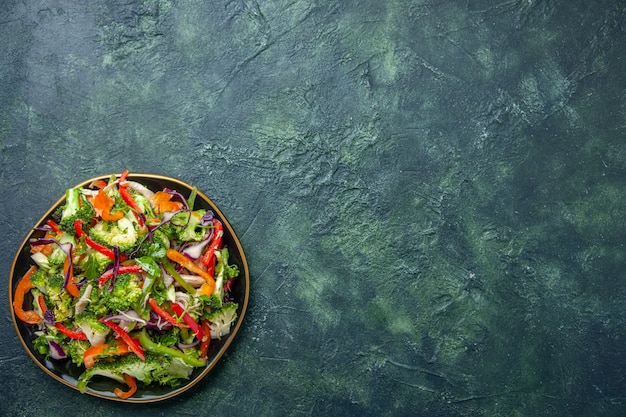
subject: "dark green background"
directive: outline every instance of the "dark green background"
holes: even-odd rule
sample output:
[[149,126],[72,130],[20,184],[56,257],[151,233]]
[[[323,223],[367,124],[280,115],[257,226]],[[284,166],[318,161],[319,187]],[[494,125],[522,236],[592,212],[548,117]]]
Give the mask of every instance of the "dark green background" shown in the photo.
[[241,239],[251,270],[251,300],[244,325],[223,361],[198,386],[168,402],[134,407],[79,394],[45,375],[25,354],[12,328],[6,284],[0,288],[4,302],[0,364],[3,392],[0,414],[8,416],[153,416],[238,415],[275,416],[622,416],[626,414],[625,238],[626,126],[626,4],[622,1],[545,0],[463,1],[374,0],[352,1],[11,1],[0,7],[0,262],[5,281],[18,246],[36,220],[69,187],[94,176],[128,170],[174,176],[199,187],[223,210]]

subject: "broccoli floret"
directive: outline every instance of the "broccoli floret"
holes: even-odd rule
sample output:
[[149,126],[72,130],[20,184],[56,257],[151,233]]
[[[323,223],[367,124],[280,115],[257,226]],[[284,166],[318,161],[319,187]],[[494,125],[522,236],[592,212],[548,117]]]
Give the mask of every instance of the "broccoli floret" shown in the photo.
[[45,333],[41,332],[41,333],[37,338],[33,340],[33,346],[37,352],[46,357],[48,357],[50,352],[47,335]]
[[88,224],[95,215],[95,210],[82,193],[81,187],[66,189],[66,197],[65,204],[62,208],[61,213],[61,218],[59,224],[60,229],[71,234],[75,234],[74,224],[76,220],[82,220]]
[[218,291],[214,291],[214,292],[211,296],[202,295],[199,297],[204,303],[204,304],[206,308],[207,306],[210,311],[214,311],[219,309],[221,308],[223,304],[223,300],[221,296],[216,292]]
[[238,304],[233,302],[228,302],[223,304],[221,309],[211,312],[207,317],[210,323],[209,324],[211,336],[212,339],[218,339],[230,333],[231,327],[237,317]]
[[83,273],[86,278],[92,280],[97,278],[104,273],[106,269],[113,261],[107,256],[95,250],[91,250],[87,255],[82,258],[80,262],[77,266],[79,270]]
[[52,298],[56,298],[62,292],[62,288],[64,280],[64,276],[59,273],[49,273],[42,269],[38,269],[31,277],[31,281],[33,285],[43,293]]
[[68,292],[64,290],[63,286],[65,278],[61,273],[49,273],[40,269],[35,272],[31,278],[33,285],[46,296],[47,306],[52,306],[51,311],[54,315],[56,321],[63,321],[73,317],[74,312],[73,303],[73,298]]
[[54,314],[55,320],[58,322],[62,322],[73,317],[74,313],[73,298],[67,291],[63,291],[60,295],[56,297],[52,297],[51,300],[54,304],[54,308],[52,310]]
[[180,384],[181,380],[189,378],[194,368],[186,363],[180,358],[172,358],[169,366],[165,367],[161,370],[158,369],[153,372],[153,379],[162,385],[176,386]]
[[43,332],[45,331],[38,331],[34,333],[39,336],[33,340],[33,346],[37,351],[39,353],[47,358],[51,357],[52,351],[51,346],[51,342],[58,344],[57,348],[61,348],[66,353],[68,349],[67,342],[67,337],[61,333],[57,331]]
[[64,276],[59,273],[54,273],[50,274],[45,271],[40,269],[33,274],[31,281],[36,288],[46,296],[48,306],[53,306],[51,310],[55,317],[56,321],[63,321],[73,316],[73,297],[63,290]]
[[160,259],[164,258],[166,255],[166,250],[170,248],[170,241],[167,235],[159,228],[159,229],[152,231],[152,240],[146,238],[142,243],[138,251],[134,255],[135,258],[146,256],[153,258]]
[[130,211],[126,216],[117,221],[102,221],[95,224],[89,231],[89,235],[91,239],[100,244],[110,247],[117,246],[122,253],[129,253],[133,251],[140,242],[141,235],[135,227],[136,223],[134,218],[128,218],[133,216]]
[[82,340],[71,340],[67,345],[66,351],[68,355],[71,359],[73,363],[79,366],[83,365],[83,361],[85,351],[91,346],[89,342]]
[[137,277],[133,274],[120,274],[116,279],[112,290],[110,292],[107,287],[102,293],[106,307],[113,311],[126,311],[134,304],[140,301],[142,297],[142,290],[141,283]]
[[78,315],[75,319],[76,324],[85,334],[91,345],[98,345],[104,343],[108,334],[110,333],[110,328],[99,321],[97,316],[90,312],[86,311]]
[[[97,285],[91,285],[91,292],[89,298],[89,302],[85,308],[84,312],[88,312],[98,317],[104,316],[108,313],[108,309],[105,303],[105,297],[108,291],[108,288],[104,289],[100,289]],[[88,285],[84,285],[81,289],[81,297],[83,294],[83,289],[87,289]]]
[[77,386],[81,392],[86,392],[88,384],[93,377],[97,375],[113,379],[120,382],[124,381],[123,373],[134,377],[145,384],[149,384],[155,380],[153,374],[161,375],[170,367],[171,361],[169,358],[147,352],[144,361],[134,354],[99,360],[92,368],[88,369],[79,377]]
[[179,240],[184,241],[200,241],[205,237],[207,226],[202,226],[201,221],[203,216],[206,212],[206,210],[201,209],[190,212],[181,212],[176,214],[171,221],[172,225],[176,226],[176,234]]

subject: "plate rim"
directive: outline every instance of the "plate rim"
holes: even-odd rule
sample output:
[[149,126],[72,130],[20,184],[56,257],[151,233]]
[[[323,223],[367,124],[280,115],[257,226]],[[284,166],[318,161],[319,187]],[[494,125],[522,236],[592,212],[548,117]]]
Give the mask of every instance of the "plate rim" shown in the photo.
[[[244,295],[239,316],[227,339],[199,374],[181,387],[174,388],[168,393],[155,396],[123,399],[113,395],[107,395],[100,391],[92,389],[88,387],[84,394],[113,401],[131,403],[149,403],[161,401],[177,396],[190,389],[200,382],[214,368],[231,345],[243,322],[248,307],[250,288],[249,270],[245,253],[239,239],[227,218],[215,203],[203,192],[197,187],[177,178],[159,174],[134,172],[128,174],[127,178],[139,182],[141,178],[158,181],[174,183],[185,188],[190,191],[195,188],[197,195],[204,200],[221,220],[224,228],[228,231],[240,255],[239,259],[243,270],[244,290]],[[45,213],[37,220],[32,228],[26,234],[14,256],[8,276],[8,288],[9,308],[14,329],[21,345],[35,364],[52,378],[71,388],[78,390],[76,385],[56,374],[45,365],[46,359],[37,358],[26,342],[20,330],[13,306],[16,279],[22,278],[15,276],[17,263],[21,254],[38,227],[46,221],[65,199],[65,194],[55,201]],[[80,182],[71,188],[79,187],[83,188],[94,181],[109,179],[113,176],[118,177],[120,173],[114,173],[97,176]]]

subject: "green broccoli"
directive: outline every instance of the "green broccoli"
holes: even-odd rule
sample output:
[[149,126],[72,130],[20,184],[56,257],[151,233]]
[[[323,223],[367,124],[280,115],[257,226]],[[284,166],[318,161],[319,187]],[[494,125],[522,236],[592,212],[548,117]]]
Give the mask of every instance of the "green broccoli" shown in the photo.
[[104,343],[110,331],[109,327],[99,321],[98,316],[88,311],[86,311],[76,316],[75,321],[76,324],[85,334],[91,345],[98,345]]
[[180,384],[181,380],[189,378],[194,368],[183,361],[182,359],[174,357],[175,358],[171,358],[171,363],[166,367],[153,371],[152,375],[155,381],[162,385],[176,386]]
[[[67,353],[68,349],[67,337],[60,332],[53,330],[51,331],[39,331],[35,332],[37,338],[33,340],[33,346],[38,353],[48,358],[53,354],[51,347],[51,342],[56,343],[63,351]],[[57,350],[57,354],[59,353]]]
[[63,290],[64,276],[59,273],[54,273],[50,274],[40,269],[35,272],[31,278],[33,285],[46,296],[48,306],[52,305],[51,311],[53,312],[56,321],[63,321],[72,317],[74,312],[73,303],[73,297]]
[[67,345],[66,351],[68,355],[71,359],[73,363],[79,366],[83,365],[83,361],[85,351],[91,346],[89,342],[82,340],[77,340],[71,339]]
[[[87,386],[93,377],[97,375],[113,379],[120,382],[124,382],[124,374],[128,374],[147,385],[154,381],[159,382],[163,381],[171,386],[173,378],[187,378],[190,374],[188,368],[181,367],[179,363],[173,363],[171,358],[164,356],[146,352],[146,360],[141,360],[138,356],[131,354],[124,356],[119,356],[98,361],[93,368],[88,369],[79,376],[78,381],[78,389],[82,392],[87,391]],[[173,371],[170,378],[166,378],[170,373],[170,369]]]
[[100,244],[110,247],[117,246],[122,253],[129,253],[133,251],[141,241],[141,235],[136,228],[136,222],[130,210],[127,215],[118,221],[102,221],[95,224],[89,231],[89,235],[91,239]]
[[33,346],[36,351],[40,354],[46,356],[44,357],[48,357],[50,353],[50,348],[48,342],[48,337],[45,333],[41,332],[40,332],[39,336],[33,340]]
[[110,292],[107,287],[102,293],[106,307],[113,311],[125,311],[131,308],[136,303],[140,301],[142,297],[142,290],[141,283],[136,275],[127,273],[117,276],[112,290]]
[[52,310],[54,314],[55,320],[58,322],[62,322],[71,318],[74,316],[73,298],[66,290],[57,297],[51,299],[54,305]]
[[165,258],[166,254],[166,250],[170,248],[170,241],[167,235],[160,228],[152,231],[152,241],[146,239],[142,242],[140,247],[134,255],[135,258],[146,256],[153,258],[160,259]]
[[65,204],[61,209],[61,216],[59,224],[60,229],[73,235],[75,232],[74,224],[76,220],[82,220],[88,224],[95,215],[95,210],[83,194],[80,187],[66,189],[66,197]]
[[202,226],[201,223],[202,217],[206,214],[206,210],[201,209],[190,212],[181,212],[176,214],[171,221],[172,225],[176,226],[176,234],[179,240],[184,241],[201,241],[205,236],[207,226]]
[[63,291],[64,276],[60,273],[50,273],[42,269],[38,269],[31,277],[32,284],[43,293],[52,299],[58,298]]
[[[91,285],[91,292],[89,298],[89,302],[85,308],[84,312],[89,312],[94,315],[100,317],[104,316],[108,313],[108,309],[105,303],[105,296],[108,292],[108,288],[103,290],[96,285]],[[84,284],[81,288],[81,296],[83,295],[83,291],[89,286]]]
[[83,273],[85,277],[91,280],[98,278],[101,274],[105,272],[106,268],[113,262],[109,257],[105,255],[100,252],[93,250],[88,250],[86,256],[82,257],[80,262],[77,264],[77,268]]
[[207,318],[209,321],[210,333],[212,339],[218,339],[230,333],[231,326],[235,322],[237,315],[238,304],[233,302],[228,302],[223,304],[222,308],[214,311],[208,314]]

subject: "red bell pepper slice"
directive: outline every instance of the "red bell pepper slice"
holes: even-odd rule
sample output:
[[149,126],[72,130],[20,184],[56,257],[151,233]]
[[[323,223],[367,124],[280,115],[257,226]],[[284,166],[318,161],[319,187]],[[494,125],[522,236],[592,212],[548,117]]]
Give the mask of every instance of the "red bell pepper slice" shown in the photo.
[[124,183],[126,180],[128,173],[129,175],[129,171],[130,170],[126,169],[125,170],[124,169],[120,175],[119,181],[120,183]]
[[145,360],[145,354],[141,346],[138,341],[134,339],[123,329],[115,323],[102,318],[99,321],[106,325],[116,332],[119,337],[126,343],[131,351],[137,355],[140,359]]
[[88,236],[86,236],[85,239],[85,243],[89,246],[113,260],[115,259],[115,255],[113,251],[105,246],[102,245],[94,241]]
[[196,336],[198,340],[203,341],[205,336],[202,327],[185,311],[181,305],[173,301],[170,305],[175,314],[182,318],[189,326]]
[[[98,243],[91,239],[82,229],[82,220],[76,220],[74,224],[76,235],[79,239],[84,236],[86,244],[95,250],[99,252],[113,260],[115,260],[115,254],[112,249]],[[120,262],[127,260],[127,256],[123,254],[120,254],[119,257]]]
[[85,237],[85,243],[89,246],[108,257],[111,259],[114,259],[114,251],[92,240],[82,229],[82,225],[83,221],[79,220],[74,221],[74,226],[77,238]]
[[93,189],[94,188],[102,189],[106,187],[107,186],[107,182],[103,180],[93,180],[88,186]]
[[71,330],[61,323],[57,322],[56,324],[55,322],[55,327],[62,333],[72,339],[79,340],[89,340],[84,332],[75,330]]
[[127,205],[137,212],[142,212],[142,208],[138,205],[130,194],[127,187],[126,178],[128,174],[129,170],[124,170],[121,174],[119,180],[119,187],[118,187],[121,197],[125,201]]
[[207,269],[207,271],[212,278],[214,275],[216,260],[215,252],[221,247],[223,234],[223,227],[221,222],[217,219],[213,219],[214,232],[214,236],[202,258],[202,262]]
[[[132,265],[125,265],[119,266],[117,272],[118,274],[131,273],[139,273],[144,270],[138,265],[134,264]],[[113,277],[113,268],[104,272],[98,279],[98,284],[100,288],[109,280]]]
[[203,320],[202,321],[202,328],[204,332],[204,338],[201,343],[200,348],[200,358],[204,358],[205,359],[207,358],[208,348],[210,344],[211,339],[210,334],[210,330],[209,321],[205,319]]
[[59,226],[57,223],[50,219],[49,218],[46,222],[46,223],[55,233],[59,233]]
[[151,308],[157,315],[165,320],[169,323],[175,326],[183,328],[187,328],[190,326],[178,320],[163,308],[159,306],[155,299],[149,298],[148,302]]

